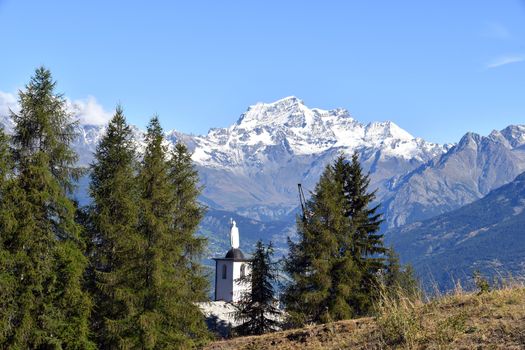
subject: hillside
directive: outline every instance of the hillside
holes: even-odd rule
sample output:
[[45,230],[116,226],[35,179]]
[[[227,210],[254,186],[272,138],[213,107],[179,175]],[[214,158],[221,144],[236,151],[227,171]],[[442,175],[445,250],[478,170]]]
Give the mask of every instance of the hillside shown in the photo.
[[384,315],[377,318],[365,318],[278,332],[261,336],[243,337],[225,341],[218,341],[208,345],[205,350],[230,350],[237,349],[256,350],[270,349],[283,350],[302,349],[307,350],[334,349],[393,349],[397,348],[414,349],[523,349],[525,345],[525,289],[520,286],[479,295],[462,293],[437,299],[429,303],[412,305],[396,309],[389,309]]
[[451,288],[455,279],[467,280],[476,269],[487,275],[510,274],[521,276],[525,270],[524,260],[525,242],[523,228],[525,224],[525,173],[520,175],[513,181],[491,192],[483,198],[458,209],[424,221],[418,222],[387,232],[386,239],[387,243],[393,245],[405,262],[411,262],[420,276],[427,276],[423,282],[435,281],[443,288]]

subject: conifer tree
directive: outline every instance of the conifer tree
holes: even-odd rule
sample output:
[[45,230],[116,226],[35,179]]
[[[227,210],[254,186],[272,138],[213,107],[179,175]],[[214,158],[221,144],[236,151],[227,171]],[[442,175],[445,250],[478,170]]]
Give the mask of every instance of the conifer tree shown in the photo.
[[145,137],[146,147],[139,175],[139,182],[141,199],[140,204],[140,232],[145,242],[144,262],[145,296],[140,317],[142,328],[140,341],[144,348],[150,349],[159,348],[160,344],[165,347],[176,339],[177,326],[169,322],[175,317],[174,303],[170,302],[176,289],[176,276],[173,265],[169,262],[171,254],[177,254],[177,248],[171,228],[171,220],[173,196],[169,181],[169,168],[166,160],[167,154],[167,149],[163,142],[162,130],[158,118],[154,117],[149,123]]
[[[204,317],[193,303],[196,299],[191,294],[187,294],[185,284],[192,281],[191,276],[187,276],[186,266],[192,263],[191,259],[186,261],[186,243],[191,242],[191,237],[183,237],[194,233],[184,231],[184,219],[191,223],[195,218],[182,216],[185,207],[194,203],[184,203],[183,207],[176,196],[187,196],[183,200],[196,200],[189,197],[187,192],[192,190],[191,183],[185,183],[187,187],[179,191],[180,183],[178,187],[170,181],[170,168],[167,159],[167,148],[164,144],[163,133],[158,118],[154,117],[149,124],[146,136],[146,148],[139,176],[141,199],[140,231],[146,243],[145,256],[145,270],[146,292],[142,313],[140,317],[142,346],[149,349],[180,348],[190,348],[200,343],[206,335]],[[176,176],[188,169],[178,167]],[[199,217],[200,211],[185,214]],[[186,181],[191,180],[192,173],[187,173],[190,177]]]
[[407,297],[415,297],[420,295],[420,289],[418,283],[411,265],[400,265],[399,256],[392,247],[387,250],[385,267],[382,273],[383,284],[386,289],[386,291],[390,296],[395,298],[400,296]]
[[332,258],[332,265],[331,269],[332,285],[330,292],[328,309],[330,313],[330,320],[336,320],[347,319],[355,316],[359,314],[360,306],[364,297],[360,291],[362,278],[364,273],[357,262],[353,253],[353,248],[356,244],[355,237],[356,228],[348,214],[351,209],[351,204],[348,199],[348,194],[345,190],[348,181],[347,177],[348,163],[345,157],[341,154],[331,165],[334,176],[334,181],[337,185],[339,189],[339,210],[338,215],[344,216],[340,220],[344,223],[340,229],[334,231],[335,240],[338,247],[337,252]]
[[379,271],[384,266],[383,259],[374,259],[370,257],[383,254],[387,252],[382,240],[383,235],[378,233],[382,222],[381,214],[377,213],[380,205],[371,206],[375,198],[375,191],[369,192],[368,189],[370,182],[369,174],[364,174],[358,158],[358,154],[354,153],[350,162],[346,162],[344,184],[345,195],[347,199],[347,211],[346,215],[352,220],[352,225],[355,229],[355,234],[353,250],[353,255],[360,264],[364,265],[366,259],[369,267],[375,271]]
[[12,159],[12,154],[9,142],[9,138],[2,129],[0,132],[0,233],[0,327],[0,344],[7,344],[10,334],[11,336],[12,321],[16,314],[16,292],[19,282],[19,278],[13,273],[15,260],[9,249],[9,243],[13,238],[13,229],[16,223],[15,218],[15,210],[11,195],[14,190],[14,167]]
[[115,114],[109,123],[105,134],[97,147],[91,174],[90,193],[93,203],[90,212],[89,227],[91,228],[90,241],[94,244],[90,253],[92,282],[95,305],[92,326],[99,347],[106,349],[135,348],[140,343],[141,335],[138,319],[142,310],[145,293],[144,266],[145,243],[139,231],[139,196],[137,186],[135,146],[132,131],[126,121],[121,107],[117,106]]
[[239,278],[238,283],[247,286],[247,290],[241,294],[241,297],[236,306],[235,318],[242,323],[234,329],[238,334],[245,335],[257,335],[262,334],[276,330],[279,325],[279,317],[281,313],[276,306],[277,300],[275,296],[275,291],[273,286],[277,280],[277,273],[274,262],[272,262],[273,248],[271,242],[267,247],[259,240],[256,244],[255,252],[249,262],[250,272]]
[[299,238],[297,244],[289,240],[290,251],[285,263],[285,270],[291,278],[291,283],[286,286],[283,297],[289,317],[289,322],[295,326],[313,322],[323,322],[333,319],[330,308],[340,304],[334,297],[334,283],[332,275],[337,272],[334,268],[338,263],[344,263],[349,261],[344,259],[340,260],[340,248],[338,240],[339,233],[348,230],[348,220],[345,216],[345,201],[342,182],[337,180],[334,168],[330,163],[325,169],[310,199],[306,204],[306,215],[297,220]]
[[186,347],[199,346],[208,339],[209,335],[201,310],[195,303],[207,300],[208,290],[208,281],[201,264],[201,260],[206,244],[206,239],[196,235],[200,223],[205,213],[205,208],[197,201],[201,192],[198,173],[194,165],[187,147],[181,143],[177,143],[171,153],[169,164],[169,180],[174,192],[173,195],[172,230],[175,241],[173,245],[178,248],[170,257],[169,264],[174,267],[177,272],[176,297],[178,312],[174,321],[182,332],[181,344]]
[[2,202],[12,204],[9,220],[2,214],[3,238],[2,249],[11,261],[9,267],[16,278],[16,283],[2,290],[2,299],[14,301],[8,327],[3,330],[1,348],[22,348],[41,349],[48,348],[89,349],[94,347],[88,339],[91,302],[89,296],[82,289],[82,279],[86,263],[80,238],[81,227],[75,222],[75,207],[67,195],[71,191],[80,171],[74,167],[77,157],[70,145],[76,136],[76,125],[67,111],[64,97],[54,92],[55,84],[48,69],[42,67],[37,69],[24,90],[19,93],[20,112],[11,114],[16,125],[13,138],[15,178],[3,195]]
[[383,235],[379,233],[381,222],[382,224],[381,214],[378,213],[379,205],[371,205],[375,199],[375,191],[369,192],[370,179],[368,174],[364,174],[356,152],[349,163],[343,157],[344,169],[344,191],[346,199],[346,215],[349,219],[351,228],[350,247],[354,260],[362,274],[360,292],[356,294],[356,313],[363,315],[369,313],[377,296],[378,288],[379,287],[377,277],[380,271],[384,269],[384,255],[387,251],[383,243]]
[[377,276],[384,266],[383,255],[386,251],[383,245],[382,236],[378,232],[382,217],[377,212],[378,206],[370,206],[375,198],[375,192],[368,192],[369,177],[363,173],[356,154],[349,163],[342,154],[331,164],[327,166],[306,206],[306,213],[298,222],[299,240],[295,243],[289,240],[290,251],[285,263],[285,271],[291,276],[291,283],[285,288],[284,299],[291,322],[297,326],[309,322],[323,322],[348,318],[369,313],[377,293],[378,284]]
[[12,152],[10,145],[10,137],[4,132],[3,128],[0,128],[0,197],[0,201],[3,202],[2,199],[4,195],[6,186],[8,185],[9,181],[13,179],[14,173],[14,168]]

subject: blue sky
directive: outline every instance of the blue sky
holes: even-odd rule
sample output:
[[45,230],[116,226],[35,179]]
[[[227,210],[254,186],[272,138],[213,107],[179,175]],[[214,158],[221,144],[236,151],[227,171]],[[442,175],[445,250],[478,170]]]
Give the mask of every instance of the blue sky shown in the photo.
[[165,128],[202,134],[212,127],[229,126],[249,105],[260,101],[269,102],[291,95],[299,96],[310,107],[328,108],[345,107],[361,122],[392,120],[414,135],[436,142],[456,142],[467,130],[485,134],[513,123],[525,123],[525,0],[430,1],[330,1],[269,0],[231,1],[42,1],[0,0],[0,97],[14,93],[27,82],[36,66],[49,66],[59,83],[58,88],[70,98],[95,105],[94,110],[111,111],[118,102],[122,103],[130,122],[144,127],[152,113],[158,113]]

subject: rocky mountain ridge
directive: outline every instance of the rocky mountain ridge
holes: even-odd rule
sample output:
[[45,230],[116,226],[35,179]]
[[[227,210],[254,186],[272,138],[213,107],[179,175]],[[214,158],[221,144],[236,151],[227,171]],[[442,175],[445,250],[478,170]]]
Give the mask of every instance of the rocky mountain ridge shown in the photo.
[[[431,217],[457,208],[480,198],[495,188],[509,182],[525,169],[525,126],[510,126],[500,131],[494,131],[486,137],[468,132],[457,145],[438,145],[413,136],[392,122],[375,122],[364,125],[355,119],[344,109],[325,110],[317,108],[309,108],[298,98],[292,96],[270,103],[258,103],[251,106],[229,127],[211,129],[207,135],[196,136],[174,131],[165,133],[170,144],[181,141],[190,146],[204,186],[202,201],[213,209],[230,211],[262,221],[289,220],[292,226],[297,203],[296,185],[301,182],[307,190],[312,190],[326,164],[341,152],[348,154],[358,151],[365,170],[371,171],[371,189],[377,189],[377,200],[382,203],[387,227],[391,228]],[[105,126],[80,124],[79,137],[73,145],[79,155],[79,165],[86,166],[90,164],[97,144],[105,131]],[[143,147],[143,130],[133,127],[139,150]],[[4,115],[1,122],[8,132],[12,131],[12,120]],[[80,197],[85,197],[85,189],[80,188]]]
[[496,188],[508,183],[525,170],[525,125],[512,125],[500,131],[493,131],[489,136],[482,136],[470,132],[464,135],[458,144],[442,155],[438,156],[397,180],[392,187],[393,196],[386,200],[384,207],[387,214],[387,227],[396,227],[412,222],[429,218],[458,208],[481,198]]
[[442,288],[453,288],[455,280],[469,280],[475,271],[480,271],[487,276],[499,275],[506,276],[511,273],[514,278],[522,278],[525,271],[525,236],[523,229],[525,222],[525,173],[521,173],[512,181],[490,192],[484,197],[462,207],[423,221],[418,221],[386,232],[386,239],[400,254],[403,260],[412,264],[423,278],[424,282],[436,281]]

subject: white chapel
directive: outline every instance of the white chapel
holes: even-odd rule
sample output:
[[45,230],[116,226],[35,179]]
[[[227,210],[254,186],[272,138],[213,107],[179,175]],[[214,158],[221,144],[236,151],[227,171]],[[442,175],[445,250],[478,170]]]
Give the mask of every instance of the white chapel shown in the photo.
[[245,258],[243,253],[239,248],[239,229],[232,218],[230,221],[230,243],[231,247],[224,258],[214,258],[216,263],[215,280],[215,301],[235,302],[239,301],[243,291],[248,287],[247,283],[240,283],[238,279],[250,273],[249,268],[248,259]]

